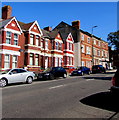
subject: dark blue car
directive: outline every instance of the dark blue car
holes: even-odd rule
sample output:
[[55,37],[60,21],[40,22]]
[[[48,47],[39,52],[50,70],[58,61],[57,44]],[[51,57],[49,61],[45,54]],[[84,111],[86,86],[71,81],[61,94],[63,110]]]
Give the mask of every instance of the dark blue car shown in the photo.
[[71,73],[72,76],[77,75],[81,75],[88,74],[89,75],[91,73],[90,68],[88,68],[84,66],[83,66],[81,67],[80,67],[75,70]]

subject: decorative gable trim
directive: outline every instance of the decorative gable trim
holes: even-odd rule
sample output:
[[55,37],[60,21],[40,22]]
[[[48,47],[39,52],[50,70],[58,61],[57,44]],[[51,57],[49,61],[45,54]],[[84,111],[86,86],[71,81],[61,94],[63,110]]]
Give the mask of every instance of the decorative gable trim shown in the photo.
[[[73,37],[71,33],[69,33],[66,40],[67,42],[74,43]],[[72,40],[73,41],[68,40],[70,37]]]
[[31,30],[35,24],[36,24],[41,34],[42,37],[43,34],[37,21],[35,21],[31,26],[29,29],[29,32],[31,32]]
[[[20,30],[20,34],[22,33],[22,30],[20,26],[15,17],[13,17],[4,27],[6,32],[8,30],[14,31],[15,34],[15,31],[16,30],[8,29],[7,27],[14,19],[17,25]],[[19,33],[17,30],[16,32]],[[11,25],[14,26],[14,24]]]

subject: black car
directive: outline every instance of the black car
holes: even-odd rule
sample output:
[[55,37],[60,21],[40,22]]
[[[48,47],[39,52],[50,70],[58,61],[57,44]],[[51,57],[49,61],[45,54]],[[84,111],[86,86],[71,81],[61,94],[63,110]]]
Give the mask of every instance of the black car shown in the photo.
[[96,65],[92,66],[92,73],[106,73],[106,71],[105,67],[104,67],[101,65]]
[[114,92],[118,92],[119,94],[119,70],[118,68],[115,74],[113,78],[112,76],[112,84],[111,91]]
[[42,72],[38,74],[38,79],[43,79],[47,80],[48,79],[52,80],[57,77],[61,77],[66,78],[67,77],[67,73],[65,69],[62,67],[52,67],[48,68]]
[[83,66],[76,69],[77,70],[72,71],[71,76],[78,75],[90,74],[91,73],[90,68]]

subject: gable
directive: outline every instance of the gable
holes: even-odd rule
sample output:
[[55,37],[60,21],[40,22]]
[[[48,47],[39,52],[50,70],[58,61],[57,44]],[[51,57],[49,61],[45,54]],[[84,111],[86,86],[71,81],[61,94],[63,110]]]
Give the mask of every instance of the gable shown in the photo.
[[70,33],[67,38],[68,41],[70,41],[74,42],[73,38],[71,33]]
[[10,29],[21,32],[21,30],[19,26],[18,25],[18,24],[15,19],[11,20],[6,26],[6,28]]
[[35,32],[41,34],[41,33],[37,25],[35,24],[31,29],[32,32]]
[[62,40],[62,39],[59,33],[58,33],[56,37],[56,39]]

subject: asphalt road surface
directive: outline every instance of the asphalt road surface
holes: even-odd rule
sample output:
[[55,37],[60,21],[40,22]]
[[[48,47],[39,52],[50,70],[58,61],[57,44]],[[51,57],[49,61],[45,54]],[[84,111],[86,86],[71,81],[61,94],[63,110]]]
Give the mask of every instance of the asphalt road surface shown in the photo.
[[46,81],[35,81],[31,84],[13,84],[1,89],[2,89],[2,118],[99,118],[104,119],[102,118],[110,119],[117,115],[119,109],[118,106],[117,99],[116,101],[114,100],[118,97],[116,96],[111,94],[109,90],[109,89],[111,85],[111,78],[113,75],[113,73],[108,73],[106,74],[95,74],[80,76],[69,77],[65,79],[63,78],[56,79],[51,81],[52,80]]

